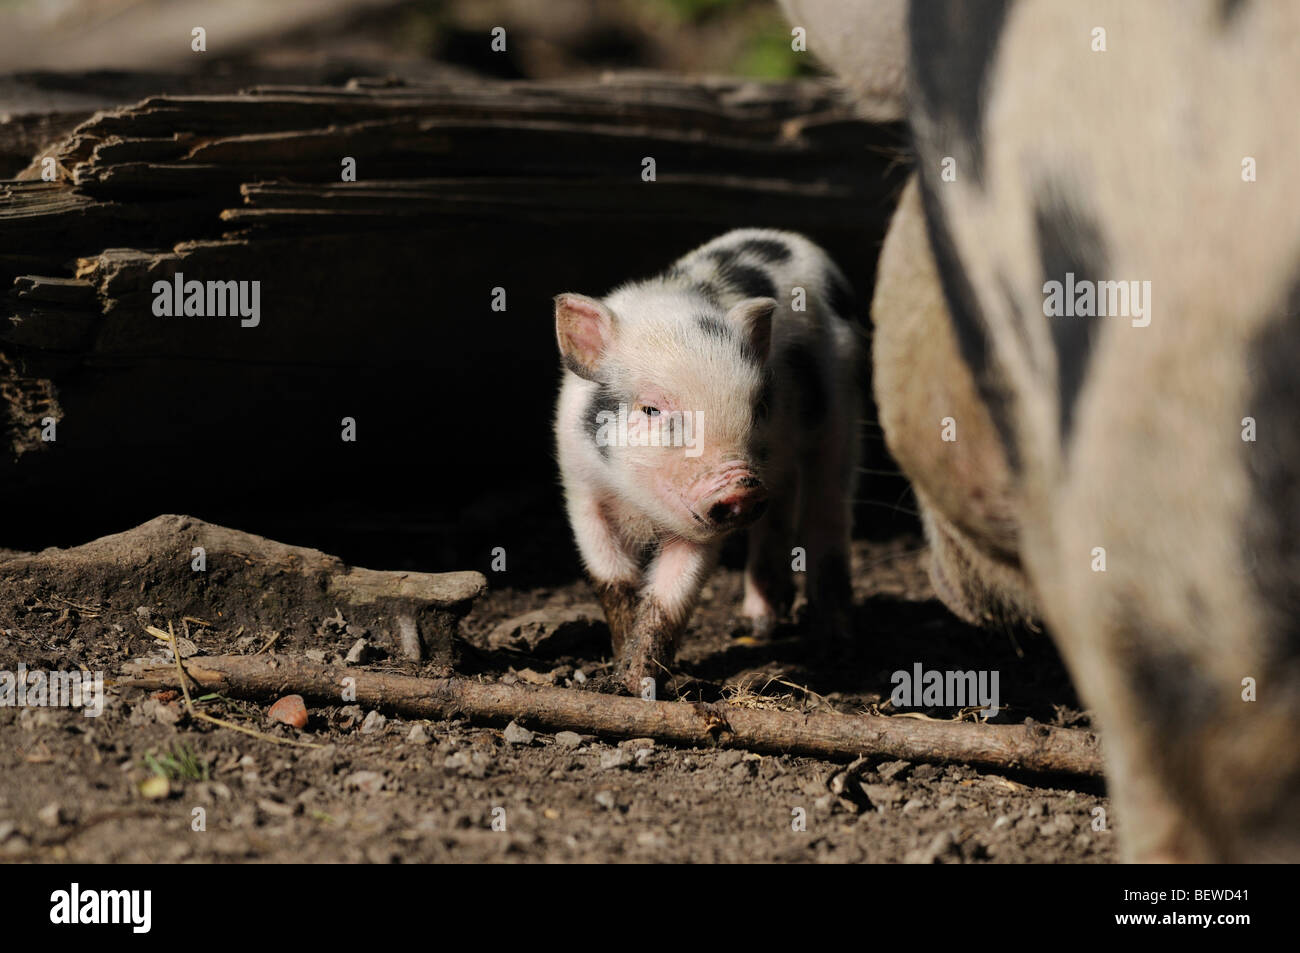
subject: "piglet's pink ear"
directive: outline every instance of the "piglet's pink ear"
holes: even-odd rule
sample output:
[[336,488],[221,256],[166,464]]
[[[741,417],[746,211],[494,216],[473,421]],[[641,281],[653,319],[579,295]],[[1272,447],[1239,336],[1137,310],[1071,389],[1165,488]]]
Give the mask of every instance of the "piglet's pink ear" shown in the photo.
[[556,330],[559,347],[565,367],[587,380],[599,380],[600,365],[613,340],[614,314],[599,301],[580,294],[566,293],[555,297]]
[[740,330],[743,336],[760,360],[766,362],[770,351],[773,314],[778,304],[775,299],[768,297],[746,299],[736,304],[727,314],[726,319]]

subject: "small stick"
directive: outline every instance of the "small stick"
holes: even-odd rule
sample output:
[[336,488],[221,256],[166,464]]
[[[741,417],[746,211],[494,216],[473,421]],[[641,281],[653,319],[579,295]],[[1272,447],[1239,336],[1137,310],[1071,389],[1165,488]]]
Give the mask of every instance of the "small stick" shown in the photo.
[[188,673],[181,663],[179,648],[175,642],[175,634],[171,621],[165,634],[155,627],[147,627],[150,633],[171,643],[177,676],[184,699],[186,710],[192,718],[223,727],[274,743],[311,748],[324,747],[319,744],[277,737],[209,715],[194,708],[188,688],[187,678],[201,685],[201,681]]
[[[456,677],[426,679],[318,664],[284,656],[271,661],[246,656],[218,656],[187,659],[185,673],[204,689],[257,700],[293,693],[328,702],[339,702],[342,678],[354,679],[356,703],[415,717],[444,719],[459,716],[496,724],[514,720],[544,731],[570,730],[614,737],[646,737],[683,746],[720,746],[776,754],[788,753],[834,760],[853,759],[864,755],[933,763],[966,763],[986,769],[1101,776],[1102,768],[1096,737],[1090,732],[1034,724],[1009,726],[829,713],[800,713],[742,708],[719,703],[659,702],[566,689],[499,684]],[[158,688],[173,686],[177,675],[164,665],[131,663],[119,684],[129,687]]]
[[269,641],[253,655],[258,656],[265,652],[275,644],[275,643],[280,637],[282,633],[281,631],[276,631]]

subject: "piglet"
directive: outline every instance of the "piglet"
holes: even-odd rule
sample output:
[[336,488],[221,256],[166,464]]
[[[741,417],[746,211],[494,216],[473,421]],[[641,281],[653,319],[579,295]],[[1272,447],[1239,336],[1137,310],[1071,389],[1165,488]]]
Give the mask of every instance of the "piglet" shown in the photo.
[[842,316],[851,298],[844,276],[821,249],[798,234],[769,230],[734,230],[689,253],[656,277],[622,285],[601,299],[568,292],[555,298],[556,331],[564,372],[554,426],[568,514],[583,561],[605,610],[620,678],[628,690],[653,698],[652,680],[663,680],[702,586],[716,564],[724,538],[748,527],[749,538],[742,613],[757,634],[767,634],[791,608],[795,570],[805,569],[809,614],[821,630],[843,635],[850,607],[849,538],[859,439],[860,357],[856,332]]

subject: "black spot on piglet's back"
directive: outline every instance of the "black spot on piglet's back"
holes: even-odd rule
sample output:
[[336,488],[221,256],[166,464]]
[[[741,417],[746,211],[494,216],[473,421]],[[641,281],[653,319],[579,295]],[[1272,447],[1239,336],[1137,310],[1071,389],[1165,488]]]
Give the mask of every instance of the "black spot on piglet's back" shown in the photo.
[[718,279],[721,283],[745,298],[761,297],[776,297],[776,288],[769,274],[759,267],[742,263],[739,259],[739,249],[716,249],[707,254],[717,263]]
[[788,262],[792,256],[789,248],[785,243],[775,239],[750,239],[745,241],[738,247],[739,251],[751,254],[767,263],[776,264]]

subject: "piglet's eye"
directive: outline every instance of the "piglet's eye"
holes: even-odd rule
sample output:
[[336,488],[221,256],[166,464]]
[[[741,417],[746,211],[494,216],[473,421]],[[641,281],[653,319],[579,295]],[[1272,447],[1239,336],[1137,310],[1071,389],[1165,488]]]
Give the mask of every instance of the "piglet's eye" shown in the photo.
[[656,407],[647,405],[642,407],[642,411],[649,417],[655,417],[660,415],[660,410]]

